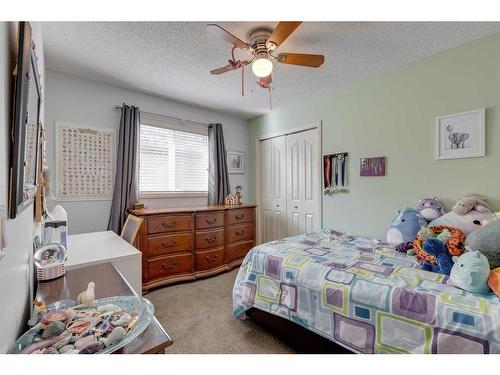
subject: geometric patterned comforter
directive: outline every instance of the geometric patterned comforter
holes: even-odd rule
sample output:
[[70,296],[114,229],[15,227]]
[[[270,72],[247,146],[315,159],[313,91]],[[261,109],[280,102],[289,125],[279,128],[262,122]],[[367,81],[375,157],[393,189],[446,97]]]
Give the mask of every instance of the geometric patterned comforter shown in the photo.
[[246,310],[252,307],[286,318],[355,352],[362,353],[500,353],[500,299],[493,294],[473,294],[462,290],[450,284],[447,276],[422,270],[410,257],[395,251],[390,245],[363,237],[347,235],[333,230],[322,231],[267,243],[254,248],[248,253],[241,266],[233,290],[233,313],[236,318],[244,319]]

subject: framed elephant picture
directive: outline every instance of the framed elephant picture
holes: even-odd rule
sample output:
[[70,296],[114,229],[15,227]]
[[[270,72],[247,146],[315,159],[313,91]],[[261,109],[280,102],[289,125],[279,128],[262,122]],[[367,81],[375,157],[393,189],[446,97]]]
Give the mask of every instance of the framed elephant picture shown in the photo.
[[435,140],[435,160],[446,159],[480,157],[485,157],[485,108],[455,114],[437,117],[436,119]]

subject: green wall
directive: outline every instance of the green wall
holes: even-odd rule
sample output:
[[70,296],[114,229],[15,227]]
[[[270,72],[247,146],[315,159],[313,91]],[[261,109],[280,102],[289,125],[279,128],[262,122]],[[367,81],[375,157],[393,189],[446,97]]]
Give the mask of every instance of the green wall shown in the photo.
[[[289,107],[278,109],[250,121],[250,160],[251,181],[255,181],[255,140],[257,136],[321,121],[323,128],[322,142],[323,154],[345,151],[349,152],[348,177],[350,193],[323,196],[323,227],[334,227],[340,230],[382,239],[398,208],[406,205],[414,207],[420,196],[439,196],[449,209],[466,191],[484,195],[496,208],[500,208],[500,33],[443,52],[351,84],[333,89],[328,95],[315,98]],[[435,117],[471,110],[486,107],[486,157],[448,160],[434,160],[434,139]],[[370,156],[386,156],[386,177],[359,177],[359,158]],[[255,186],[250,186],[251,198],[255,199]]]

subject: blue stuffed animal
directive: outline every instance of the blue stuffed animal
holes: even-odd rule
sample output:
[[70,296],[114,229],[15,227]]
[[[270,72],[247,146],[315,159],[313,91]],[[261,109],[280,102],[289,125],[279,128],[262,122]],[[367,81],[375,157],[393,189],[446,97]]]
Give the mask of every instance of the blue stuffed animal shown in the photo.
[[454,264],[451,270],[450,277],[451,282],[462,289],[474,293],[489,293],[488,279],[490,272],[490,267],[487,258],[478,251],[463,253],[460,257],[453,257]]
[[453,262],[452,257],[449,253],[445,243],[436,238],[430,238],[425,240],[422,247],[428,254],[433,256],[436,258],[436,262],[437,263],[433,264],[428,261],[424,261],[422,265],[422,269],[442,274],[449,275],[453,266]]
[[424,218],[417,214],[416,210],[408,207],[404,207],[393,221],[390,228],[387,233],[387,242],[393,244],[397,245],[404,242],[409,242],[414,240],[418,231],[423,227],[427,227],[427,222]]

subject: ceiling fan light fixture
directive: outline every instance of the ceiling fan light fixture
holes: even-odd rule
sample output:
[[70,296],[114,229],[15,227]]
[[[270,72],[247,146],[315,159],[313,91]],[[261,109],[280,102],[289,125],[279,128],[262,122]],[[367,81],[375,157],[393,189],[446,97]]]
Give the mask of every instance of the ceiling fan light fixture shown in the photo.
[[252,64],[252,70],[254,74],[258,77],[265,77],[269,76],[272,72],[273,66],[272,62],[269,59],[265,58],[257,58]]

